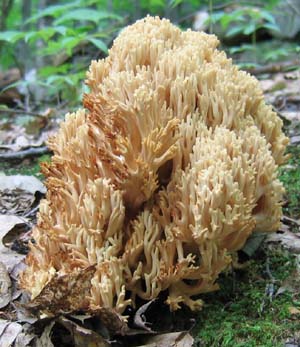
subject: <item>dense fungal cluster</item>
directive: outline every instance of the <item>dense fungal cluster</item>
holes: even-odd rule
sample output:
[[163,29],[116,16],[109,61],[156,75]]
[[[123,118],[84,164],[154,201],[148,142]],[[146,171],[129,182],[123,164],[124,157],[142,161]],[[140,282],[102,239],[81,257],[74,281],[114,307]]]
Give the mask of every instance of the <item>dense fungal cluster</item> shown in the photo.
[[[223,52],[217,50],[218,41],[215,36],[188,30],[183,32],[165,19],[147,17],[124,29],[114,43],[107,58],[92,62],[86,79],[91,92],[84,97],[84,108],[67,116],[57,135],[50,140],[49,144],[54,153],[51,163],[42,169],[46,176],[47,196],[41,203],[38,223],[33,232],[34,242],[27,260],[28,266],[21,278],[22,285],[45,310],[60,311],[58,296],[65,298],[63,310],[78,309],[96,310],[102,307],[112,308],[122,314],[128,305],[134,306],[137,297],[147,300],[157,297],[162,291],[167,291],[167,302],[174,311],[184,304],[196,310],[203,304],[196,295],[217,289],[216,281],[220,273],[230,264],[232,254],[242,247],[252,231],[274,231],[279,227],[283,188],[277,177],[277,166],[283,162],[287,139],[282,132],[282,121],[265,102],[257,80],[233,65]],[[70,284],[80,277],[80,284],[72,289]],[[90,275],[82,276],[87,270]],[[80,292],[84,300],[79,300]]]

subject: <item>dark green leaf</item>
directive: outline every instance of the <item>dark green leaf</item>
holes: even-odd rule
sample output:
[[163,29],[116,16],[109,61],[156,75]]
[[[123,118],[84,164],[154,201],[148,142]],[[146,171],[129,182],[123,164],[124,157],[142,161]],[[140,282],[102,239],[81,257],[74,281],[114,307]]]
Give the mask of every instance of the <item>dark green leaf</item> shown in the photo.
[[279,34],[280,30],[280,29],[278,25],[276,24],[270,23],[266,23],[262,25],[263,28],[268,29],[272,31],[278,32]]
[[248,35],[249,35],[255,32],[256,31],[256,27],[255,23],[252,22],[245,26],[244,31],[243,29],[243,34]]
[[44,77],[44,78],[47,77],[57,74],[65,74],[69,73],[70,69],[72,65],[67,63],[57,66],[51,66],[53,65],[48,66],[48,65],[43,67],[39,69],[39,76]]
[[23,38],[25,34],[19,31],[3,31],[5,32],[0,32],[0,41],[5,41],[10,43],[14,43]]
[[174,8],[183,3],[183,0],[170,0],[169,2],[169,6],[172,8]]
[[90,43],[91,41],[91,43],[102,51],[106,53],[107,55],[108,51],[108,48],[106,44],[100,39],[95,38],[91,37],[87,38],[87,39]]
[[231,28],[226,32],[226,37],[231,37],[239,34],[242,33],[244,28],[240,26],[235,26]]
[[267,11],[262,11],[264,10],[260,11],[260,13],[261,17],[268,21],[268,22],[273,24],[276,25],[276,22],[274,17],[271,12]]
[[224,12],[222,11],[218,11],[220,12],[215,12],[210,15],[209,19],[212,23],[216,23],[220,21],[223,17],[224,16]]
[[104,11],[98,11],[93,9],[85,8],[81,8],[79,9],[75,9],[66,13],[59,18],[54,22],[55,26],[70,20],[83,21],[91,21],[95,23],[96,25],[100,20],[107,19],[113,19],[122,20],[122,17],[119,16],[115,14]]
[[78,1],[74,1],[74,2],[62,5],[55,5],[49,6],[39,12],[31,17],[25,22],[28,23],[34,22],[41,18],[46,17],[51,17],[56,18],[62,14],[62,13],[67,12],[71,9],[80,6],[80,2]]
[[75,37],[68,37],[64,38],[61,42],[62,46],[66,51],[69,56],[71,56],[73,48],[77,46],[82,40],[82,36],[79,36]]

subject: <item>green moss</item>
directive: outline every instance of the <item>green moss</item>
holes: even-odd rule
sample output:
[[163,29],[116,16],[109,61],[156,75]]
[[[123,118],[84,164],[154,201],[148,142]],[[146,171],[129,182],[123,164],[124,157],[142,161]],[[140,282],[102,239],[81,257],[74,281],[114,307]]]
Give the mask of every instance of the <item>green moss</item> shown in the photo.
[[13,164],[9,162],[6,162],[0,163],[0,171],[4,172],[7,175],[18,175],[16,174],[25,175],[32,175],[37,177],[38,178],[43,179],[43,176],[40,171],[40,164],[43,162],[49,162],[51,156],[47,154],[45,154],[38,158],[30,160],[25,159],[21,163]]
[[299,195],[300,189],[300,146],[290,146],[288,150],[291,156],[287,164],[280,169],[280,179],[283,183],[285,187],[286,191],[286,199],[287,203],[283,206],[284,213],[295,218],[300,218],[300,193]]
[[[262,255],[260,253],[260,259],[251,262],[246,269],[237,271],[234,277],[232,273],[223,276],[220,280],[220,288],[218,292],[208,294],[203,297],[205,304],[203,311],[199,314],[197,327],[194,332],[201,342],[201,347],[233,346],[238,347],[282,347],[286,338],[293,336],[295,331],[300,331],[300,321],[295,320],[289,311],[289,307],[296,306],[298,297],[287,292],[277,296],[269,296],[266,288],[273,288],[275,294],[282,282],[292,271],[296,267],[294,256],[284,251],[274,249]],[[267,256],[269,260],[269,267],[274,280],[269,277],[266,270]]]

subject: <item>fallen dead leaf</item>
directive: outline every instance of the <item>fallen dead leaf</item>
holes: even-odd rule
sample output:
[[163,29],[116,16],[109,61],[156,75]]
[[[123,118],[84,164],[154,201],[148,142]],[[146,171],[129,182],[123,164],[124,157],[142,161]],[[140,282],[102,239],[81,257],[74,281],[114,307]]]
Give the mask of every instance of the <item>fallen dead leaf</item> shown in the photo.
[[285,292],[295,293],[299,293],[300,291],[300,273],[298,268],[291,273],[291,275],[286,278],[278,289],[276,293],[276,297],[277,296]]
[[64,317],[60,317],[57,321],[61,324],[69,331],[71,336],[72,336],[73,342],[73,346],[75,347],[79,347],[83,346],[88,347],[107,347],[111,346],[110,343],[105,340],[102,336],[98,334],[94,331],[83,327],[68,319]]
[[31,325],[38,321],[39,320],[38,317],[35,316],[29,311],[24,307],[24,300],[25,302],[29,300],[29,296],[26,294],[20,298],[20,302],[18,301],[17,301],[13,303],[16,313],[17,317],[17,321],[21,323],[28,323]]
[[33,176],[15,175],[11,176],[1,175],[0,184],[0,213],[9,214],[18,214],[23,213],[29,211],[34,204],[36,200],[36,193],[45,194],[46,190],[45,186],[37,178]]
[[18,335],[14,343],[14,347],[28,347],[31,345],[31,341],[35,338],[36,335],[30,332],[29,333],[30,327],[29,323],[28,325],[23,326],[23,330],[25,329],[25,331],[23,331]]
[[281,219],[282,223],[285,223],[282,225],[287,225],[298,226],[300,229],[300,220],[297,220],[288,216],[283,215]]
[[103,307],[91,312],[92,315],[100,319],[101,322],[109,332],[113,333],[111,334],[127,335],[128,331],[128,327],[122,316],[112,309],[107,307]]
[[0,336],[1,336],[7,326],[10,322],[6,320],[2,319],[0,319]]
[[298,136],[292,136],[290,139],[291,146],[292,145],[298,145],[300,142],[300,135],[296,135]]
[[289,307],[288,309],[290,314],[293,315],[299,315],[300,314],[300,310],[298,308],[294,307]]
[[[14,124],[10,124],[6,123],[0,127],[0,149],[4,150],[6,149],[15,150],[15,151],[20,149],[18,148],[14,145],[13,144],[15,141],[19,136],[23,136],[25,132],[25,130],[22,126]],[[11,145],[14,148],[10,148]]]
[[1,176],[0,185],[0,191],[6,190],[6,189],[10,190],[17,189],[17,188],[23,190],[32,194],[34,194],[38,191],[42,193],[46,193],[46,189],[42,182],[35,177],[34,176],[18,175],[13,175],[9,176],[3,175]]
[[2,308],[8,305],[8,304],[11,300],[12,294],[12,283],[7,271],[6,266],[2,263],[0,261],[0,308]]
[[75,311],[79,309],[88,309],[88,300],[86,299],[89,295],[90,291],[90,282],[95,270],[95,266],[91,266],[66,275],[55,275],[36,298],[26,305],[27,308],[34,311],[42,309],[47,315],[53,315],[62,314]]
[[272,88],[274,84],[274,81],[271,79],[264,79],[259,81],[260,86],[262,89],[264,93],[270,91]]
[[278,242],[284,247],[293,253],[298,254],[300,254],[300,233],[294,233],[287,230],[283,230],[285,231],[281,233],[279,232],[268,235],[266,239],[266,242]]
[[293,122],[294,121],[300,121],[300,112],[298,111],[294,111],[289,110],[285,111],[282,111],[281,114],[287,119]]
[[55,347],[51,340],[51,337],[52,329],[55,323],[53,320],[49,325],[46,326],[41,336],[40,337],[35,339],[34,344],[35,347]]
[[17,336],[21,333],[22,329],[22,325],[16,322],[9,322],[5,327],[0,336],[0,346],[3,347],[8,347],[12,346],[13,342],[16,340]]
[[139,329],[141,329],[149,332],[153,332],[145,318],[145,314],[148,309],[156,300],[154,299],[141,306],[136,312],[134,316],[134,325]]
[[6,267],[9,273],[18,263],[20,263],[25,257],[25,255],[20,254],[6,247],[3,243],[3,239],[16,225],[23,224],[25,225],[26,219],[15,216],[5,215],[0,215],[0,262],[2,262]]

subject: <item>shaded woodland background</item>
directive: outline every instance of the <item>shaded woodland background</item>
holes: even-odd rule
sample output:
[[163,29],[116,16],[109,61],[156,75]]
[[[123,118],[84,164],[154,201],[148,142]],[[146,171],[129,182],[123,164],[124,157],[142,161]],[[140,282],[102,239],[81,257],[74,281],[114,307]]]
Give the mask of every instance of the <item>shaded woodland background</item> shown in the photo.
[[83,82],[85,74],[91,60],[105,57],[115,37],[123,27],[148,14],[169,18],[174,23],[183,28],[191,27],[196,30],[203,30],[218,35],[224,49],[243,67],[251,68],[288,59],[292,65],[299,54],[300,4],[298,0],[237,1],[201,0],[159,0],[141,1],[127,0],[123,1],[103,0],[50,1],[44,0],[2,0],[0,22],[0,86],[1,90],[0,103],[17,104],[26,111],[32,111],[46,105],[55,105],[61,108],[66,102],[70,108],[79,103],[84,89]]

